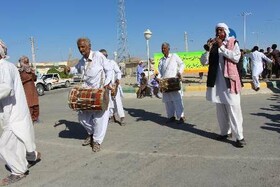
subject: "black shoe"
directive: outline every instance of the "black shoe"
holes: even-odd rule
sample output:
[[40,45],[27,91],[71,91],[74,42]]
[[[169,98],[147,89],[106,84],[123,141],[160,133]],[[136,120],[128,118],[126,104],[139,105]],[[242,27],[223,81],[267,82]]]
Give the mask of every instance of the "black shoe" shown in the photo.
[[184,124],[186,122],[186,118],[185,117],[181,117],[178,121],[177,124]]
[[218,140],[222,141],[232,137],[232,136],[231,132],[230,134],[224,135],[218,135],[216,138],[216,140]]
[[176,121],[176,118],[174,116],[170,118],[165,122],[167,123],[171,123]]
[[246,143],[244,139],[244,138],[240,140],[237,140],[236,143],[236,147],[242,148],[243,147],[247,144]]
[[86,138],[82,144],[84,146],[90,145],[92,141],[92,133],[90,136],[89,134],[87,138]]

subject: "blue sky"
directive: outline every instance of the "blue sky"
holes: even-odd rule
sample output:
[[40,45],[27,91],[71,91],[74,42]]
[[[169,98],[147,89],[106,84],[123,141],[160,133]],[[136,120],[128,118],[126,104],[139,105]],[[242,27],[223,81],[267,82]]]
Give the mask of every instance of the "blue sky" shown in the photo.
[[[265,48],[273,43],[277,43],[280,48],[280,0],[234,0],[228,1],[214,0],[210,1],[206,0],[126,0],[125,4],[127,24],[128,48],[130,55],[146,59],[146,41],[142,33],[149,28],[153,34],[150,40],[150,54],[160,52],[161,45],[164,41],[170,43],[172,52],[180,51],[184,51],[184,32],[188,33],[188,40],[189,51],[193,51],[202,50],[202,47],[206,40],[214,36],[214,27],[219,22],[224,22],[236,32],[241,47],[244,47],[243,34],[243,21],[242,12],[250,12],[253,14],[247,17],[246,47],[251,49],[255,45],[259,44],[260,48]],[[11,62],[16,62],[22,54],[31,57],[31,50],[30,37],[33,36],[36,43],[36,61],[39,62],[68,60],[69,51],[72,51],[72,58],[81,58],[76,46],[76,41],[78,37],[85,36],[91,39],[93,51],[103,48],[107,49],[110,58],[113,58],[113,52],[117,50],[117,29],[118,13],[117,0],[10,0],[1,2],[1,14],[3,19],[1,21],[0,37],[8,46],[8,53]]]

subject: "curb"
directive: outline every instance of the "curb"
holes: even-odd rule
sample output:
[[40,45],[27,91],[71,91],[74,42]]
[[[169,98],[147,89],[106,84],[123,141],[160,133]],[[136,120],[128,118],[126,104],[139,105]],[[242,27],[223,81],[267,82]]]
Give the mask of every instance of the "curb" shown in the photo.
[[[280,80],[274,80],[276,81],[262,82],[260,84],[260,91],[257,91],[253,90],[253,84],[254,83],[250,82],[243,83],[242,94],[245,95],[249,94],[266,93],[271,93],[280,92]],[[207,83],[203,83],[196,85],[190,84],[188,85],[184,84],[183,87],[183,95],[186,96],[205,96],[205,93],[207,89],[206,84]],[[136,97],[136,95],[135,95],[138,89],[138,87],[126,86],[124,86],[122,87],[124,95]]]

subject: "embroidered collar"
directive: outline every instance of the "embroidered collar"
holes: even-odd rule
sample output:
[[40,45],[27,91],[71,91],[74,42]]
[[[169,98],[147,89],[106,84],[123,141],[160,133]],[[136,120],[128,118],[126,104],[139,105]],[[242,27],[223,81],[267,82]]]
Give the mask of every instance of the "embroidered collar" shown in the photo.
[[90,52],[88,59],[84,58],[83,59],[86,63],[86,61],[91,62],[93,59],[94,53],[95,52],[91,51]]

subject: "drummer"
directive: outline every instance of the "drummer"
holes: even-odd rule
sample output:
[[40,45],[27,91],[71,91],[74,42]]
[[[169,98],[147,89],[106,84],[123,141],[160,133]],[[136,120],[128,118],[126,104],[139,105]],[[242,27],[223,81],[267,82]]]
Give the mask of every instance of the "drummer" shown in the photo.
[[[73,67],[66,67],[66,72],[73,74],[78,73],[83,74],[84,85],[82,86],[89,88],[97,89],[103,86],[106,89],[111,89],[109,85],[111,80],[112,74],[112,69],[110,65],[106,62],[106,58],[103,54],[98,51],[91,51],[91,41],[87,38],[79,38],[77,41],[77,46],[82,56],[77,65]],[[80,110],[78,113],[78,118],[79,122],[83,125],[86,130],[88,134],[87,138],[83,141],[83,146],[91,145],[93,153],[100,151],[100,146],[104,139],[107,129],[109,117],[109,109],[103,111],[84,111]]]
[[[180,79],[182,78],[182,74],[184,70],[184,63],[176,53],[171,54],[169,53],[170,49],[170,47],[169,43],[164,42],[161,47],[162,52],[164,56],[160,59],[158,67],[159,74],[158,77],[161,78],[172,78],[176,77]],[[165,104],[166,111],[168,119],[166,123],[172,123],[176,121],[178,118],[177,124],[181,124],[185,123],[186,120],[184,114],[184,107],[182,97],[182,90],[178,91],[163,92],[162,95],[162,100]]]

